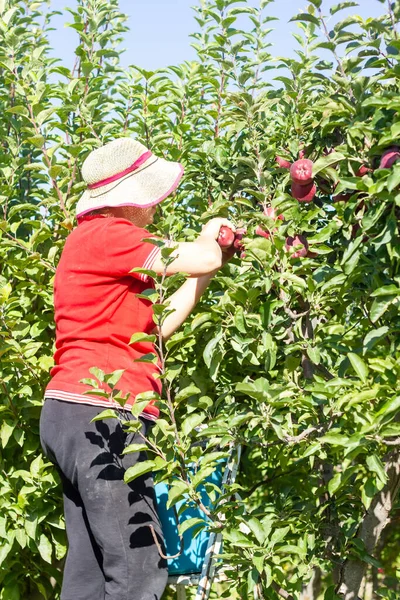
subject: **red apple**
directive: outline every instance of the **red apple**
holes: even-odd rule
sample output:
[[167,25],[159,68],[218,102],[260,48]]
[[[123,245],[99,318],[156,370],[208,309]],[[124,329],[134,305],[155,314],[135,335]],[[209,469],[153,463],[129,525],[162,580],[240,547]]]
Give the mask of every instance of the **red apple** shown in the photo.
[[304,149],[300,149],[299,152],[298,156],[299,158],[300,159],[304,159],[305,155],[305,151]]
[[307,256],[309,246],[306,237],[302,235],[298,235],[294,237],[290,236],[286,238],[285,248],[287,251],[296,250],[292,255],[291,253],[291,258],[298,258]]
[[225,226],[221,226],[219,234],[217,241],[221,248],[227,248],[231,247],[234,242],[235,238],[235,234],[229,227]]
[[357,178],[358,177],[362,177],[372,171],[373,170],[365,165],[362,165],[358,170],[356,173]]
[[263,230],[261,226],[257,226],[255,232],[256,235],[264,237],[267,239],[268,239],[271,237],[271,233],[267,231]]
[[275,220],[284,220],[284,218],[283,214],[279,214],[277,217],[275,210],[271,205],[270,207],[266,207],[263,212],[266,216],[271,218]]
[[350,199],[353,194],[351,193],[342,193],[333,197],[333,201],[336,202],[342,202],[340,201],[346,202]]
[[304,185],[300,185],[296,183],[292,183],[291,190],[292,196],[300,202],[305,202],[307,203],[312,201],[316,193],[316,186],[312,180],[311,183]]
[[237,228],[235,234],[235,238],[233,242],[233,245],[237,250],[242,251],[244,248],[244,243],[242,242],[242,238],[246,235],[247,231],[246,229],[242,227],[243,228]]
[[300,185],[305,185],[313,181],[313,172],[312,174],[313,162],[309,159],[299,159],[292,164],[290,168],[290,173],[292,181]]
[[380,168],[391,168],[395,162],[400,159],[400,146],[392,146],[387,148],[382,155],[380,163]]
[[290,169],[291,165],[291,163],[285,159],[279,156],[276,156],[275,160],[280,168],[289,169]]

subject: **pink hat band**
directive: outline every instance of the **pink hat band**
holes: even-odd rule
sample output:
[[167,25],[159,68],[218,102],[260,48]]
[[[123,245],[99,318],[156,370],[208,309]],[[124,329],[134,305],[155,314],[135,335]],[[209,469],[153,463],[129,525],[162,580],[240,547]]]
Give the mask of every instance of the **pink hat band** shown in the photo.
[[90,189],[96,189],[103,186],[107,185],[122,178],[138,169],[142,165],[153,155],[151,151],[148,151],[143,154],[130,166],[123,171],[116,174],[100,181],[94,183],[87,186]]

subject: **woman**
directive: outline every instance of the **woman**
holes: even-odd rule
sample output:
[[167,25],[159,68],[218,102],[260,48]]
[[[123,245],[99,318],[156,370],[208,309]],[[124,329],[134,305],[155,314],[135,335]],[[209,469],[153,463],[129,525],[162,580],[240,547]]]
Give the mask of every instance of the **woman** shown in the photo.
[[[144,475],[127,486],[124,482],[124,472],[137,461],[145,459],[144,454],[122,454],[125,445],[141,441],[138,434],[126,434],[117,418],[91,422],[106,406],[122,411],[124,419],[133,418],[130,409],[138,393],[147,391],[162,392],[157,365],[133,361],[154,350],[152,343],[145,342],[128,345],[134,332],[152,333],[155,329],[151,304],[137,295],[155,284],[148,274],[133,269],[148,269],[162,275],[165,268],[158,246],[143,240],[152,236],[145,228],[152,223],[157,204],[177,188],[183,173],[182,165],[156,157],[141,144],[129,138],[121,138],[93,151],[84,162],[82,172],[87,188],[77,205],[78,226],[68,237],[56,273],[54,288],[56,334],[55,365],[46,389],[40,424],[41,440],[44,452],[57,466],[63,485],[64,510],[69,547],[65,565],[61,600],[159,600],[166,586],[168,565],[160,557],[148,526],[152,524],[162,543],[162,534],[155,508],[152,475]],[[214,274],[232,255],[232,250],[222,252],[216,240],[222,224],[235,229],[227,219],[210,219],[194,243],[179,243],[173,254],[174,260],[166,269],[167,274],[185,272],[191,276],[170,298],[170,307],[174,310],[161,325],[162,339],[168,339],[192,311]],[[123,374],[117,386],[127,399],[124,409],[110,397],[99,396],[85,379],[93,377],[88,370],[95,366],[107,374],[123,368]],[[140,417],[141,433],[145,435],[159,411],[154,402],[150,402]],[[111,391],[103,381],[102,390]]]

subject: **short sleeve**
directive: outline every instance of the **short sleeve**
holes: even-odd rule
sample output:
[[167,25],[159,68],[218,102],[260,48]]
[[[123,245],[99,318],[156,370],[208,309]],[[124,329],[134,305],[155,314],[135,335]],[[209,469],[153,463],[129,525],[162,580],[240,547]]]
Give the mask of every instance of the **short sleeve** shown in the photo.
[[150,238],[158,239],[146,230],[135,225],[127,220],[113,218],[115,219],[107,219],[107,225],[104,231],[105,268],[109,274],[118,277],[122,277],[128,275],[132,276],[144,282],[149,281],[149,276],[142,273],[130,273],[131,269],[138,268],[151,270],[156,257],[159,252],[159,247],[151,243],[143,240]]

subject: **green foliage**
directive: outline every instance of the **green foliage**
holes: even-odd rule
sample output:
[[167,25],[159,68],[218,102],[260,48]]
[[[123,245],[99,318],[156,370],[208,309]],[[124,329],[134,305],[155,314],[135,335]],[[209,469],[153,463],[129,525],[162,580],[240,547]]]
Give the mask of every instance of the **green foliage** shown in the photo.
[[[381,587],[395,586],[399,535],[391,526],[375,559],[367,555],[354,536],[366,510],[387,481],[385,462],[389,446],[399,438],[400,373],[399,330],[400,283],[399,262],[400,168],[378,169],[382,151],[399,140],[399,42],[395,28],[400,18],[398,1],[380,19],[340,18],[340,12],[355,2],[342,2],[330,10],[338,23],[329,32],[323,0],[310,0],[308,10],[296,16],[298,49],[295,58],[274,58],[270,55],[268,1],[255,8],[229,0],[209,0],[194,8],[199,31],[192,36],[198,60],[152,72],[133,65],[125,71],[119,67],[119,44],[126,27],[117,0],[77,2],[69,25],[78,35],[74,67],[50,58],[47,37],[53,15],[46,2],[13,1],[0,3],[0,325],[1,448],[0,461],[0,599],[58,598],[62,561],[66,548],[56,474],[39,452],[38,423],[43,390],[52,363],[54,332],[52,298],[53,275],[66,237],[74,225],[74,206],[83,189],[79,168],[89,151],[118,136],[132,135],[163,157],[183,162],[186,174],[177,193],[163,202],[163,216],[154,230],[176,241],[193,241],[205,220],[222,215],[247,228],[245,258],[234,258],[214,279],[190,318],[163,346],[163,398],[158,402],[163,413],[147,443],[150,458],[126,474],[131,481],[141,468],[171,482],[170,506],[186,495],[188,502],[201,503],[199,486],[232,444],[243,444],[243,458],[238,480],[206,515],[209,528],[223,529],[225,560],[232,583],[220,596],[253,598],[254,587],[264,597],[276,600],[279,587],[297,598],[315,566],[323,570],[325,598],[336,598],[333,572],[348,556],[358,556],[376,570],[382,564]],[[275,166],[276,153],[294,162],[301,149],[313,162],[318,191],[313,203],[300,205],[290,194],[289,172]],[[167,297],[183,282],[181,274],[157,282],[155,317],[159,324],[168,311]],[[286,236],[306,235],[313,255],[294,260],[285,249]],[[93,375],[117,388],[120,372],[107,375],[93,369]],[[286,219],[277,223],[262,212],[269,205]],[[257,224],[271,232],[269,239],[254,236]],[[362,163],[374,170],[361,177],[356,174]],[[134,331],[131,344],[149,339]],[[212,501],[220,491],[205,483]],[[333,201],[341,193],[349,194],[347,201]]]

